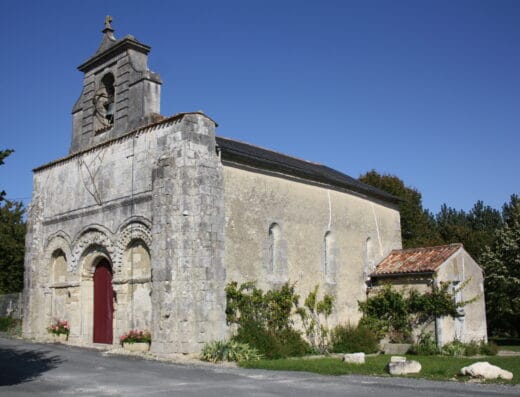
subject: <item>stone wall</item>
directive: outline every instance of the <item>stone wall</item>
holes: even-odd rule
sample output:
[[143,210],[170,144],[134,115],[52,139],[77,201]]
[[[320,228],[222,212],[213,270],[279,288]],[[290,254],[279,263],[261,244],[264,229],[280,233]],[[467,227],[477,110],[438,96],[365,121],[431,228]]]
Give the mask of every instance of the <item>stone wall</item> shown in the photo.
[[438,344],[443,345],[457,339],[466,343],[472,341],[487,341],[487,333],[484,292],[484,279],[482,270],[478,265],[464,249],[460,249],[450,260],[441,267],[437,273],[437,277],[438,281],[447,281],[452,283],[454,288],[458,288],[464,283],[468,283],[461,290],[456,299],[463,301],[475,300],[462,308],[464,316],[459,318],[454,319],[450,317],[446,317],[439,320],[438,329]]
[[15,293],[13,294],[6,294],[0,295],[0,317],[10,317],[18,319],[21,319],[23,314],[23,293]]
[[366,299],[366,279],[371,267],[392,250],[401,248],[400,221],[398,210],[392,206],[345,191],[334,190],[328,186],[309,183],[279,174],[269,173],[226,162],[224,170],[226,220],[225,227],[225,261],[227,269],[226,280],[242,282],[255,280],[262,289],[277,287],[286,280],[296,284],[296,290],[303,300],[317,283],[320,287],[320,291],[332,294],[336,299],[335,310],[330,319],[330,325],[349,322],[356,323],[360,317],[357,301]]
[[102,257],[108,259],[113,269],[113,287],[115,292],[114,341],[123,333],[135,327],[152,329],[154,348],[164,352],[197,352],[205,341],[223,336],[225,329],[223,291],[225,274],[222,261],[223,243],[223,203],[221,167],[215,151],[214,122],[202,114],[183,114],[38,169],[34,176],[33,196],[28,215],[28,230],[26,248],[25,307],[28,314],[24,320],[24,335],[40,339],[47,338],[46,327],[55,320],[68,320],[71,326],[70,343],[92,345],[93,311],[93,271]]

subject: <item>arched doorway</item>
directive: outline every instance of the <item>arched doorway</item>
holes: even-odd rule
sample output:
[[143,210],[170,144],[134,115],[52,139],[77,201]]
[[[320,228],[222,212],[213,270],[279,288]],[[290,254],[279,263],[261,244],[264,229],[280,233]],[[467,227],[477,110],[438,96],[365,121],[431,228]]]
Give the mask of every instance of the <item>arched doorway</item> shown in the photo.
[[94,282],[94,316],[93,339],[93,343],[98,343],[113,344],[113,302],[114,294],[112,286],[112,270],[109,261],[104,257],[96,267],[93,278]]

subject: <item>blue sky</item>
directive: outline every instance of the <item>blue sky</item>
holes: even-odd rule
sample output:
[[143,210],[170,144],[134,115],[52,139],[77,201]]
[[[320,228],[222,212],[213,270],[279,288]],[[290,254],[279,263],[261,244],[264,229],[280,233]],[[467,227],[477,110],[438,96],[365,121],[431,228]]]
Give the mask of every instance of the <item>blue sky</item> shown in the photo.
[[0,4],[0,47],[3,52],[0,64],[1,108],[0,147],[17,150],[0,169],[0,186],[12,198],[22,198],[27,204],[32,188],[32,168],[68,154],[71,131],[71,109],[82,88],[82,74],[75,68],[92,55],[99,45],[105,15],[112,14],[116,38],[129,34],[152,47],[148,66],[163,78],[161,114],[202,110],[219,123],[218,134],[325,164],[355,177],[371,169],[396,175],[422,193],[424,206],[436,213],[443,203],[468,211],[478,199],[498,209],[514,193],[520,193],[518,152],[520,148],[520,0],[463,1],[301,1],[152,1],[25,1],[3,0]]

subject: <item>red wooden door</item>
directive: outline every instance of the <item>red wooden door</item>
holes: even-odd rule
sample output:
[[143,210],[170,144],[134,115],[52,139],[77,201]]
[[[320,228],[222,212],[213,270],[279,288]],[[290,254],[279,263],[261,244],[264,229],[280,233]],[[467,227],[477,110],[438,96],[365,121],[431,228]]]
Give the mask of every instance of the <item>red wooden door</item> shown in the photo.
[[112,277],[112,273],[110,265],[106,259],[103,259],[97,266],[94,275],[94,325],[93,342],[111,344],[113,343],[113,300]]

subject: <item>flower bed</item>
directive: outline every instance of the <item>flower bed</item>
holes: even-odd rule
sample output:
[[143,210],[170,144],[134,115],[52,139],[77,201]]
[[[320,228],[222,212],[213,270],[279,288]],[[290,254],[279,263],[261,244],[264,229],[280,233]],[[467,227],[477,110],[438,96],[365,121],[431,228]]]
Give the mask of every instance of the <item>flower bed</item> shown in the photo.
[[121,344],[125,349],[130,351],[139,352],[144,352],[148,351],[151,343],[151,333],[148,331],[136,330],[132,330],[122,335],[119,339]]
[[57,320],[56,322],[47,328],[47,331],[52,335],[55,342],[63,342],[67,340],[68,340],[68,336],[70,332],[70,327],[67,321],[65,320]]

